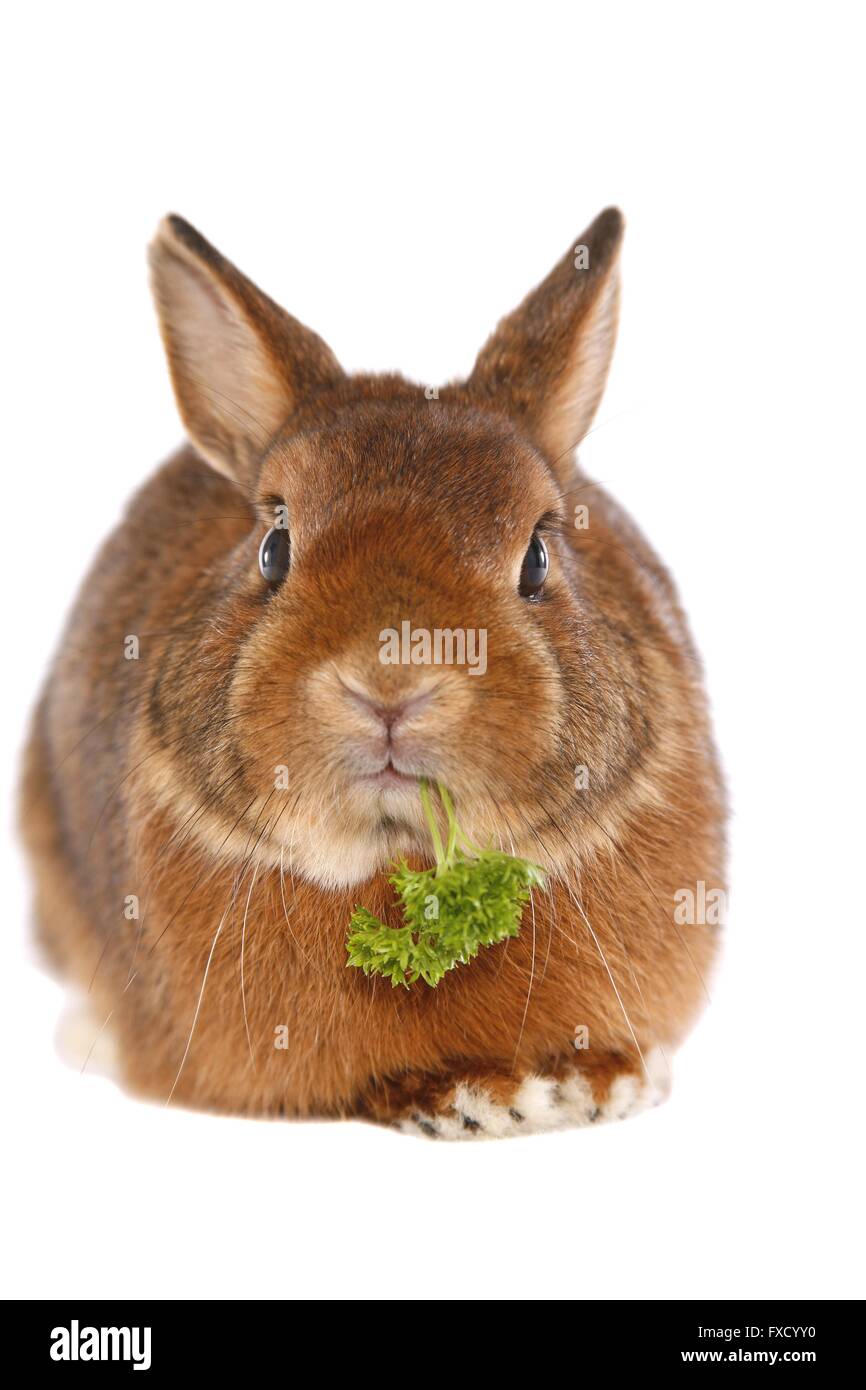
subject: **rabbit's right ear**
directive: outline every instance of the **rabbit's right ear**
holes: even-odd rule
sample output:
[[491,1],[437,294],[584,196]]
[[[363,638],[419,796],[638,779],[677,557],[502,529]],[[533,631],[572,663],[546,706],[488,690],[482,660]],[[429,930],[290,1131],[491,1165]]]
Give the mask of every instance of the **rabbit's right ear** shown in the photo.
[[249,488],[255,481],[260,460],[270,440],[294,410],[301,398],[338,380],[343,372],[325,342],[272,302],[183,219],[172,214],[162,222],[150,249],[152,283],[176,399],[183,421],[198,452],[217,469]]

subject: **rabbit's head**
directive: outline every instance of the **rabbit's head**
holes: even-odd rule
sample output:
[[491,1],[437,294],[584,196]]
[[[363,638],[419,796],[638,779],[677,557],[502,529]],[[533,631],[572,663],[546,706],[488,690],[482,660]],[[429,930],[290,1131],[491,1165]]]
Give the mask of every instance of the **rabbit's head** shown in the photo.
[[431,390],[394,376],[348,376],[323,341],[275,305],[181,219],[167,218],[151,247],[154,285],[177,400],[196,452],[225,478],[219,510],[240,519],[209,521],[214,488],[187,497],[200,548],[181,605],[190,637],[178,646],[161,680],[164,719],[175,736],[177,794],[207,785],[210,803],[199,827],[225,855],[250,849],[328,887],[359,882],[403,853],[429,851],[417,789],[422,776],[448,785],[469,836],[526,854],[554,869],[578,860],[583,846],[627,813],[629,797],[654,795],[652,752],[671,661],[652,654],[671,640],[650,555],[607,500],[575,470],[574,450],[590,426],[606,377],[615,338],[621,217],[611,209],[599,217],[541,285],[495,331],[466,381]]

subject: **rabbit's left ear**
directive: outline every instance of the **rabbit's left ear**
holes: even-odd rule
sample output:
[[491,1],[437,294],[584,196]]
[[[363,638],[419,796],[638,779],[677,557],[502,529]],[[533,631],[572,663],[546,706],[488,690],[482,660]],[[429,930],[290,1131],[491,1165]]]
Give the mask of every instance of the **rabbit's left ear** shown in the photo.
[[497,328],[481,352],[466,385],[472,394],[506,411],[524,428],[562,480],[570,481],[574,451],[589,428],[602,394],[615,343],[619,292],[618,261],[624,222],[618,209],[610,208],[601,213],[549,275]]

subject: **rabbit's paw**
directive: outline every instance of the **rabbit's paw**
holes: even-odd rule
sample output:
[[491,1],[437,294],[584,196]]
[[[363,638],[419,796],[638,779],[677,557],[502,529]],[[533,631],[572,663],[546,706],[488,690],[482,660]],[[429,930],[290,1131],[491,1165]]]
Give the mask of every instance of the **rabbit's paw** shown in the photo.
[[72,996],[67,1001],[58,1025],[55,1040],[57,1050],[62,1060],[75,1070],[117,1081],[119,1074],[119,1061],[113,1037],[106,1025],[108,1020],[101,1020],[88,1001],[78,996]]
[[577,1060],[557,1068],[553,1075],[527,1075],[520,1080],[496,1074],[476,1076],[431,1089],[430,1096],[419,1095],[395,1121],[403,1132],[431,1138],[456,1139],[488,1139],[541,1133],[625,1118],[662,1102],[669,1092],[669,1066],[659,1048],[640,1059],[610,1058],[590,1066]]

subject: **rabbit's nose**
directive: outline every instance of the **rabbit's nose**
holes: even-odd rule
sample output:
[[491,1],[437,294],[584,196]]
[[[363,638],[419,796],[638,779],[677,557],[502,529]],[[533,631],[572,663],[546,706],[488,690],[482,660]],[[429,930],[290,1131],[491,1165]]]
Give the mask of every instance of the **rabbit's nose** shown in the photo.
[[432,682],[419,689],[417,687],[403,696],[393,699],[386,699],[372,691],[356,679],[340,675],[339,680],[348,697],[353,703],[378,719],[390,735],[400,722],[417,714],[430,702],[436,689],[441,681]]

